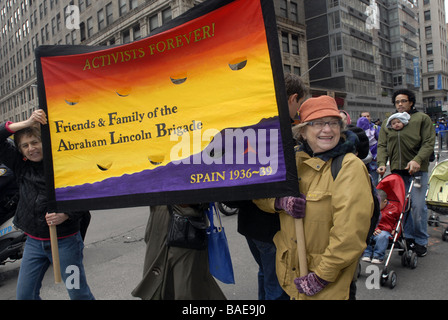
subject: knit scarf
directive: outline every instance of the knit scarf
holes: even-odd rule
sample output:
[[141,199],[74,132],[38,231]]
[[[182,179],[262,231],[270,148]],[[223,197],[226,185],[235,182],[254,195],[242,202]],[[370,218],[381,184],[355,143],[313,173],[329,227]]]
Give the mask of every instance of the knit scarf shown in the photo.
[[356,147],[359,142],[359,140],[356,134],[349,130],[348,130],[341,133],[341,137],[337,145],[333,149],[320,153],[314,153],[306,141],[299,147],[299,151],[303,151],[312,157],[317,157],[324,161],[328,161],[329,159],[334,158],[342,154],[352,153],[356,152]]

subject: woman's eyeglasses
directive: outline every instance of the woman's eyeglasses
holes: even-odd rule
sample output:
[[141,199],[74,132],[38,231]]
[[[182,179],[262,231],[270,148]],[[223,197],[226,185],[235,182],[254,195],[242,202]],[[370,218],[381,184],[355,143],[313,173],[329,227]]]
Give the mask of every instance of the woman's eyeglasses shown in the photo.
[[308,124],[314,128],[319,129],[319,130],[322,129],[328,124],[331,129],[334,129],[341,128],[342,122],[341,120],[333,120],[325,122],[325,121],[318,120],[316,121],[309,121]]

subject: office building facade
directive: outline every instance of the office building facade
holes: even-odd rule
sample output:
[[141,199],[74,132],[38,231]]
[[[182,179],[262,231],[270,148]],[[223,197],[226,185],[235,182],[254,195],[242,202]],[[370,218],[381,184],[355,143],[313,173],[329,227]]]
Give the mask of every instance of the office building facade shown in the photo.
[[448,55],[447,30],[444,4],[445,0],[424,0],[420,2],[419,12],[420,20],[421,62],[421,80],[423,104],[428,114],[435,118],[442,116],[448,111]]
[[[20,121],[26,119],[38,106],[34,49],[41,45],[118,45],[135,41],[149,35],[151,31],[203,1],[195,0],[73,0],[69,1],[57,0],[7,0],[0,3],[0,121]],[[305,20],[302,0],[274,0],[275,10],[278,17],[279,42],[284,58],[284,71],[299,74],[306,72],[307,60]],[[303,78],[307,82],[307,74]]]
[[413,66],[414,58],[419,56],[418,17],[418,8],[409,1],[401,0],[333,0],[319,1],[305,0],[305,9],[307,30],[309,67],[313,68],[310,72],[310,83],[312,88],[331,91],[340,99],[339,105],[344,107],[350,114],[353,119],[357,119],[362,111],[369,111],[372,118],[378,118],[383,119],[395,110],[391,102],[393,91],[399,88],[407,88],[413,90],[417,93],[417,107],[422,108],[420,88],[414,84],[414,70]]

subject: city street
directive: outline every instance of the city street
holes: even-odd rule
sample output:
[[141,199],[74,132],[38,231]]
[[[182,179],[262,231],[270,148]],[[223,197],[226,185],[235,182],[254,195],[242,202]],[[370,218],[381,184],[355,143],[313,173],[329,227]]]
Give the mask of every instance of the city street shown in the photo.
[[[96,298],[100,300],[132,300],[131,292],[141,279],[145,247],[143,237],[150,210],[146,207],[133,208],[98,211],[92,211],[92,218],[85,242],[84,259],[88,282]],[[357,283],[357,300],[398,300],[405,299],[428,300],[448,299],[448,275],[447,271],[448,243],[441,240],[441,236],[446,224],[439,227],[428,227],[430,238],[427,257],[418,258],[417,266],[414,270],[401,266],[401,258],[397,253],[393,253],[390,268],[397,273],[397,286],[393,289],[383,287],[375,288],[375,275],[380,275],[382,268],[381,264],[376,270],[376,265],[366,273],[366,268],[371,264],[361,263],[361,273]],[[257,266],[250,253],[244,237],[236,232],[237,216],[232,216],[223,216],[223,221],[229,244],[233,262],[236,284],[232,285],[219,284],[229,300],[257,300]],[[0,300],[14,300],[20,261],[0,266]],[[48,300],[68,300],[64,284],[54,284],[52,268],[45,276],[41,293],[42,298]],[[447,153],[443,150],[441,159],[446,159]],[[448,221],[441,215],[441,221]]]

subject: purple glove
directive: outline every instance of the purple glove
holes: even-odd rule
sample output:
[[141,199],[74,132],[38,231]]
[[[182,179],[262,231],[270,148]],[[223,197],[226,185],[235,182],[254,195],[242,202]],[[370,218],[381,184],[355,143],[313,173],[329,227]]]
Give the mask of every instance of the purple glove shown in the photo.
[[306,202],[305,195],[301,194],[300,193],[300,197],[288,197],[276,198],[275,203],[275,208],[278,210],[283,210],[287,213],[294,218],[299,219],[304,218],[305,216],[305,212]]
[[295,279],[294,282],[299,292],[308,296],[312,296],[316,294],[326,287],[327,286],[329,282],[326,281],[317,276],[313,271],[305,276],[301,277]]

